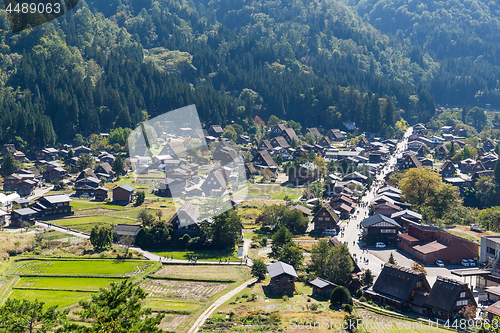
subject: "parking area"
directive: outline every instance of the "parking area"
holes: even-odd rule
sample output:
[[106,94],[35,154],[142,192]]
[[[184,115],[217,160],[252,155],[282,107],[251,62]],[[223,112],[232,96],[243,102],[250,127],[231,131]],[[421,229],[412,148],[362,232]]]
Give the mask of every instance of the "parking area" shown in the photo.
[[[459,264],[447,265],[443,267],[439,267],[435,264],[428,264],[424,266],[427,273],[427,279],[432,287],[437,277],[441,276],[469,283],[469,285],[475,286],[476,282],[474,277],[460,277],[451,273],[452,270],[462,269],[466,267]],[[411,267],[413,260],[408,254],[398,251],[395,247],[377,248],[373,247],[368,249],[371,254],[379,259],[383,262],[388,262],[391,253],[393,254],[394,258],[398,264],[403,267]]]

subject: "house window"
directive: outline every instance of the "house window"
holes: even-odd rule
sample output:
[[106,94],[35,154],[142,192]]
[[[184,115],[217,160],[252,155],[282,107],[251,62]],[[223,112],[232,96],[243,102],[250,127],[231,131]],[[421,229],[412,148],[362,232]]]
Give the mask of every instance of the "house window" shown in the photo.
[[323,217],[319,217],[318,220],[319,221],[323,221]]
[[325,217],[325,221],[330,221],[330,218],[329,217]]
[[416,283],[416,287],[419,288],[423,287],[422,286],[422,282],[420,281],[419,281]]
[[432,256],[436,257],[434,258],[439,257],[439,253],[434,253],[434,255]]
[[460,300],[456,302],[457,306],[466,306],[468,304],[468,300]]
[[460,294],[460,298],[465,298],[466,296],[465,295],[466,293],[465,292],[461,292]]

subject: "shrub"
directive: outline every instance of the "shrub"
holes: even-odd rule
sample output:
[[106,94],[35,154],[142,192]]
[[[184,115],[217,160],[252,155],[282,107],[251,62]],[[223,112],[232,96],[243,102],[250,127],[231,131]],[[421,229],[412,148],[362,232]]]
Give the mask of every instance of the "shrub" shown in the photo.
[[244,298],[248,298],[248,294],[244,294],[240,297]]
[[283,301],[288,301],[289,299],[290,298],[286,295],[283,295],[282,298]]
[[333,291],[331,297],[331,305],[349,304],[353,304],[352,298],[349,292],[346,287],[341,286],[337,286]]
[[392,308],[388,305],[387,305],[383,308],[386,310],[390,310]]
[[350,314],[351,314],[353,310],[353,306],[350,304],[343,304],[343,307],[344,311]]
[[358,300],[361,302],[366,302],[367,301],[365,297],[363,296]]
[[314,303],[312,304],[311,304],[310,308],[313,312],[314,311],[318,310],[319,306],[318,303]]
[[254,293],[252,293],[247,299],[248,302],[255,301],[257,297],[258,296]]

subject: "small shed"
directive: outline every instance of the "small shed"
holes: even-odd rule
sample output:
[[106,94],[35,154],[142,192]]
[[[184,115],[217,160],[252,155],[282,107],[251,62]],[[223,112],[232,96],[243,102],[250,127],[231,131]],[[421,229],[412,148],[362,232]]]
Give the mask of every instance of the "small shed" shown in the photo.
[[313,295],[326,298],[330,298],[331,295],[333,291],[337,286],[337,285],[321,278],[318,278],[314,280],[309,283],[313,286]]

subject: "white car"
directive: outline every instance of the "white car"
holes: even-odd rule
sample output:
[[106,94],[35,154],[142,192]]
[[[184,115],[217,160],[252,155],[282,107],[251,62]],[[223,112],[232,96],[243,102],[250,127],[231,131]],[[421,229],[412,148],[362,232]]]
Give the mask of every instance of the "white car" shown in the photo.
[[377,242],[376,244],[376,248],[384,248],[386,247],[385,243],[381,242]]
[[470,266],[475,267],[475,261],[472,259],[468,259],[469,265]]
[[436,265],[439,267],[444,267],[444,262],[441,260],[436,260]]
[[465,266],[470,266],[469,261],[466,259],[462,259],[461,262],[462,265]]

